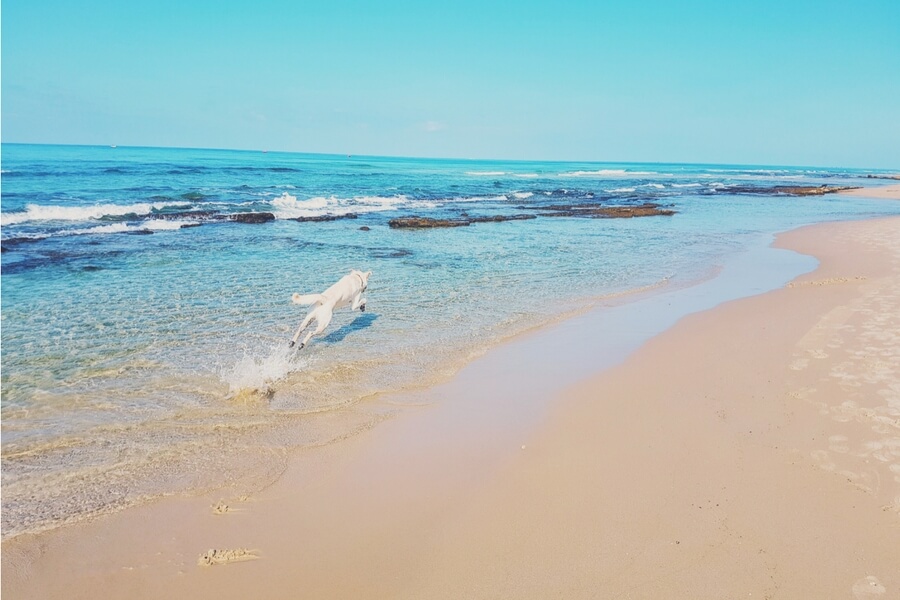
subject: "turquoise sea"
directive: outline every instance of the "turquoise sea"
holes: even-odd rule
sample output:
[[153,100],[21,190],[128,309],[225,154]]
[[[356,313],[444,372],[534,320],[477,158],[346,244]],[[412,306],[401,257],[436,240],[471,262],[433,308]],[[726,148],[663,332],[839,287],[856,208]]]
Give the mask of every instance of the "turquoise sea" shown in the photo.
[[[633,292],[689,286],[717,275],[722,266],[781,231],[811,223],[900,213],[900,203],[835,195],[793,196],[775,186],[864,186],[878,183],[876,170],[767,166],[445,160],[241,151],[2,144],[2,536],[37,531],[172,493],[205,491],[236,482],[252,491],[278,476],[291,452],[339,441],[391,415],[375,398],[445,380],[472,358],[515,334]],[[286,344],[306,310],[289,302],[292,292],[319,293],[353,268],[370,271],[367,312],[338,311],[328,330],[299,353]],[[593,217],[592,208],[648,204],[676,212],[672,215],[617,219]],[[414,230],[389,227],[389,220],[412,215],[474,222],[466,226]],[[523,216],[528,219],[478,223],[478,217]]]

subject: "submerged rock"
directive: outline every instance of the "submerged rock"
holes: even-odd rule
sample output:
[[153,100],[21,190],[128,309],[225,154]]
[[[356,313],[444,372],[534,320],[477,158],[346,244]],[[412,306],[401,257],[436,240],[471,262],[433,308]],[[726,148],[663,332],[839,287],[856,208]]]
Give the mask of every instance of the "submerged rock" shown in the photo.
[[456,219],[439,219],[427,217],[412,216],[396,218],[389,221],[390,228],[435,228],[468,226],[474,223],[501,222],[505,221],[528,220],[538,218],[533,214],[499,215],[472,217],[465,213],[462,214],[466,215]]
[[411,216],[409,217],[400,217],[389,220],[389,226],[392,228],[440,228],[467,226],[471,223],[465,219],[439,219],[427,217]]
[[298,217],[290,219],[299,222],[325,222],[346,219],[355,219],[359,217],[356,213],[345,213],[347,214],[332,215],[332,214],[303,217]]
[[545,209],[553,212],[544,213],[544,216],[553,217],[607,218],[627,218],[653,216],[670,216],[676,214],[676,211],[670,208],[663,208],[654,203],[646,203],[641,205],[629,206],[599,206],[595,204],[585,204],[557,206],[549,206]]
[[719,188],[715,191],[720,194],[743,194],[766,195],[785,195],[802,196],[821,195],[848,190],[861,189],[857,186],[830,186],[826,184],[818,186],[786,186],[782,185],[770,186],[727,186]]
[[160,213],[152,213],[145,215],[146,218],[169,221],[186,219],[205,220],[216,218],[218,215],[215,211],[207,210],[202,210],[200,211],[179,211]]
[[471,217],[467,219],[470,223],[501,222],[504,221],[528,220],[537,218],[537,215],[531,214],[519,214],[515,215],[497,215],[493,216]]

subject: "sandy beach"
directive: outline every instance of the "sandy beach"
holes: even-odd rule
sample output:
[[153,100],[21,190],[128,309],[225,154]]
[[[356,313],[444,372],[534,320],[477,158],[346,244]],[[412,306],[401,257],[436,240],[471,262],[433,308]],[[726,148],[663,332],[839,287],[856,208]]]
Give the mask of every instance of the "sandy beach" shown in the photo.
[[[780,235],[776,245],[819,258],[820,267],[776,291],[727,303],[683,319],[619,363],[524,407],[525,389],[542,389],[532,370],[517,364],[445,390],[455,402],[422,394],[378,401],[406,407],[401,414],[364,433],[298,456],[278,483],[254,496],[175,497],[36,536],[21,536],[4,543],[2,591],[5,598],[671,598],[890,598],[900,594],[900,288],[900,217],[818,225]],[[530,359],[553,363],[553,348],[536,348],[525,343]],[[864,191],[868,197],[898,197],[899,185]]]

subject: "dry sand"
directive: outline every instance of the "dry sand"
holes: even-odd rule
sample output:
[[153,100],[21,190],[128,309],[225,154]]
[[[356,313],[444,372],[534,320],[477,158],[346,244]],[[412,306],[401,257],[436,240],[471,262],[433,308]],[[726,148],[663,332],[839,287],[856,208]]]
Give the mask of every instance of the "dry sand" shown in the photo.
[[[367,433],[298,458],[280,482],[253,498],[175,498],[32,538],[19,538],[3,545],[3,598],[790,598],[900,598],[900,217],[806,228],[782,236],[777,243],[821,258],[821,268],[778,291],[729,303],[689,317],[648,343],[621,365],[599,374],[558,396],[536,423],[492,426],[488,409],[466,404],[466,399],[413,409]],[[505,403],[503,376],[483,383]],[[255,559],[205,566],[210,557]]]

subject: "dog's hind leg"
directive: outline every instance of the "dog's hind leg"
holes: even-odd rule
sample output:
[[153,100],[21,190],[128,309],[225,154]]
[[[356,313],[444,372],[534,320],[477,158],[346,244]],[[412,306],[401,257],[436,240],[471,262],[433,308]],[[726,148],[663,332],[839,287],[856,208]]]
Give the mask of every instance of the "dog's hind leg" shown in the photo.
[[322,333],[331,321],[333,314],[332,310],[326,306],[320,307],[323,313],[316,318],[317,326],[315,330],[307,334],[300,346],[300,349],[304,347],[314,335],[318,335]]
[[[310,322],[314,319],[316,315],[316,311],[311,311],[303,320],[300,325],[298,329],[292,339],[289,343],[289,347],[293,347],[296,343],[303,331],[309,326]],[[301,348],[305,345],[305,341],[300,347]]]

